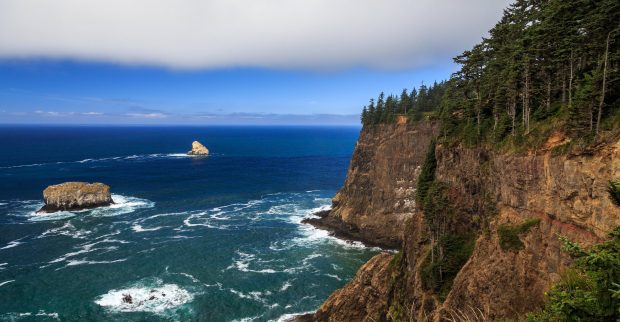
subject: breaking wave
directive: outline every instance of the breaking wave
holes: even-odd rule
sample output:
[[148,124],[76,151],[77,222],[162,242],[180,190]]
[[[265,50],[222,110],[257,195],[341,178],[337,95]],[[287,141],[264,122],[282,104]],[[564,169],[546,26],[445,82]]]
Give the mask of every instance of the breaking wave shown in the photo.
[[193,294],[175,284],[165,284],[159,279],[155,279],[154,282],[139,282],[127,288],[119,289],[114,289],[99,297],[95,301],[95,303],[113,312],[149,312],[157,314],[165,313],[165,311],[179,307],[193,300]]
[[79,164],[92,163],[114,161],[138,161],[154,159],[177,158],[189,158],[188,154],[180,153],[156,153],[154,154],[133,155],[125,156],[108,157],[100,158],[88,158],[80,160],[74,161],[63,161],[44,163],[38,163],[17,165],[7,166],[1,166],[0,169],[12,169],[19,168],[38,167],[55,165],[72,164]]
[[[27,214],[29,221],[52,221],[65,219],[73,217],[79,214],[104,217],[115,216],[131,213],[139,209],[154,207],[154,202],[144,199],[120,195],[116,194],[112,194],[112,198],[115,203],[108,206],[77,211],[62,211],[51,213],[36,213],[36,210],[33,211],[32,204],[25,208],[25,210],[30,210]],[[34,208],[39,208],[44,204],[38,202]]]

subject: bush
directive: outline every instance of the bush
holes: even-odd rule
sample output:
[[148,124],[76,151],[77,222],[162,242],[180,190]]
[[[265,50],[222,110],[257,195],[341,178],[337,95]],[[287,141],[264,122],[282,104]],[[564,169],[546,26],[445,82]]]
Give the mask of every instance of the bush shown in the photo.
[[593,247],[590,251],[581,250],[575,243],[565,240],[565,249],[571,254],[577,256],[573,267],[564,272],[560,281],[547,295],[548,301],[543,311],[529,315],[527,321],[618,321],[620,317],[620,266],[620,226],[609,233],[611,239]]
[[519,235],[528,232],[530,228],[540,223],[540,219],[531,219],[519,225],[515,225],[503,224],[498,227],[497,231],[499,238],[500,246],[504,251],[511,250],[521,250],[524,246],[523,242],[520,239]]

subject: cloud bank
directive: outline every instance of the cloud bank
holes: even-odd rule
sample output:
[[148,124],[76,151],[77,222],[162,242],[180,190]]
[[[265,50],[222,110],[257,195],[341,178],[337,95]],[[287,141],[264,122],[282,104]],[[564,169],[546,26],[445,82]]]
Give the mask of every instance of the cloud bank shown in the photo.
[[0,0],[0,58],[36,58],[71,59],[108,62],[133,65],[147,65],[178,69],[201,69],[243,67],[324,70],[360,67],[383,69],[403,69],[442,62],[474,44],[500,18],[502,9],[511,1],[504,0],[215,0]]

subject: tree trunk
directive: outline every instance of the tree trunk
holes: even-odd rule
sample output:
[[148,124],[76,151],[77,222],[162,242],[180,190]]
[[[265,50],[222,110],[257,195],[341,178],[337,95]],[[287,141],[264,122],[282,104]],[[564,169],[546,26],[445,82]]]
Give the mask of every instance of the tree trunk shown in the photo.
[[529,61],[526,61],[524,80],[523,105],[523,124],[525,128],[525,134],[529,134],[530,124],[530,115],[529,92]]
[[477,131],[479,137],[481,130],[481,101],[480,86],[476,84],[477,107]]
[[572,85],[574,72],[573,59],[574,61],[573,54],[573,50],[571,50],[570,62],[570,66],[569,85],[568,91],[569,97],[569,101],[568,105],[569,107],[569,111],[572,107]]
[[565,68],[563,65],[562,72],[562,96],[561,101],[562,99],[562,105],[566,104],[566,81]]
[[547,81],[546,106],[546,112],[549,112],[551,108],[551,76],[550,74],[546,77],[548,77]]
[[611,32],[607,36],[606,43],[606,47],[604,55],[602,82],[601,94],[598,107],[598,112],[596,124],[596,130],[595,134],[598,136],[602,114],[602,108],[603,110],[606,88],[606,76],[607,70],[608,56],[610,36]]

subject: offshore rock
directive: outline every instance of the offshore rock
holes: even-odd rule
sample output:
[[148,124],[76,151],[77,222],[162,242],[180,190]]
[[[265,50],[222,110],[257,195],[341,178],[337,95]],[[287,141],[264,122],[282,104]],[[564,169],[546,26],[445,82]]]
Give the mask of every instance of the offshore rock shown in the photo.
[[43,195],[45,204],[38,212],[45,212],[49,213],[59,211],[67,211],[89,209],[113,204],[109,186],[102,183],[68,182],[49,186],[43,191]]
[[196,156],[203,155],[208,155],[209,153],[209,151],[204,145],[197,141],[193,141],[192,145],[192,149],[186,154],[191,155],[198,155]]

